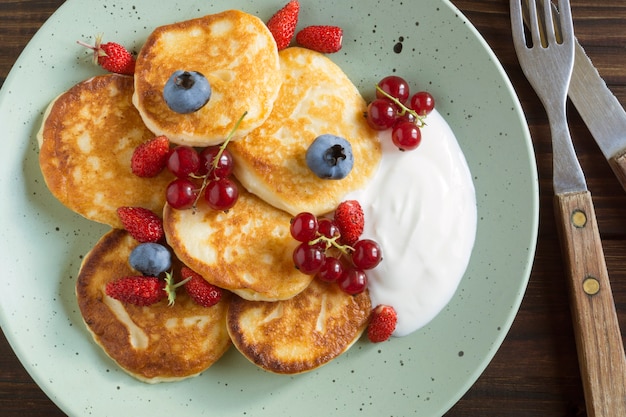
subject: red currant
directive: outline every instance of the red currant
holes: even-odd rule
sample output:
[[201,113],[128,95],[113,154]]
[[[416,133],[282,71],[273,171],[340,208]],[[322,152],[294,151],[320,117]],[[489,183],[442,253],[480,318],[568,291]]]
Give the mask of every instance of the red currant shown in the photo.
[[195,183],[188,178],[177,178],[168,185],[166,189],[166,200],[170,206],[176,209],[187,209],[192,207],[198,195]]
[[374,100],[368,105],[367,112],[367,120],[368,124],[372,129],[379,130],[385,130],[393,126],[397,117],[397,109],[396,105],[387,99],[381,99],[379,98]]
[[237,200],[239,195],[238,187],[233,181],[228,178],[220,178],[218,179],[209,181],[206,187],[204,196],[205,200],[212,209],[224,211],[233,207]]
[[393,127],[391,137],[394,144],[402,151],[408,150],[412,150],[418,147],[421,141],[421,132],[419,127],[413,123],[407,122],[401,122]]
[[366,289],[368,282],[367,276],[364,271],[359,269],[351,268],[337,281],[340,288],[345,292],[349,294],[354,295],[358,294],[362,292]]
[[372,269],[378,265],[382,259],[382,254],[381,249],[377,242],[369,239],[363,239],[356,242],[353,247],[354,251],[352,254],[352,260],[355,266],[360,269],[367,270]]
[[185,178],[192,174],[197,172],[200,166],[200,159],[196,150],[189,146],[179,145],[171,151],[167,161],[167,169],[179,178]]
[[315,239],[318,229],[318,224],[317,217],[311,213],[307,212],[298,213],[291,221],[290,226],[290,232],[293,238],[301,242],[308,242]]
[[317,274],[317,278],[323,281],[330,282],[334,282],[339,280],[343,276],[344,272],[344,268],[343,264],[339,259],[335,257],[327,256],[325,260]]
[[220,146],[211,146],[204,149],[200,154],[201,175],[207,175],[211,178],[225,178],[231,175],[233,171],[234,164],[232,154],[225,147],[219,158],[219,160],[215,161],[220,150]]
[[413,110],[420,116],[424,116],[430,113],[434,109],[435,105],[435,101],[433,96],[429,92],[421,91],[414,94],[411,98],[409,106]]
[[400,123],[405,122],[409,122],[415,124],[417,123],[417,117],[411,112],[407,111],[402,115],[398,115],[398,116],[394,125],[395,126]]
[[302,273],[309,275],[315,275],[321,269],[326,257],[325,252],[316,246],[304,242],[301,243],[294,249],[292,257],[295,265]]
[[[401,77],[392,75],[384,78],[378,83],[378,87],[391,96],[397,99],[402,103],[406,102],[408,99],[410,94],[409,90],[409,86],[406,80]],[[377,90],[376,95],[377,98],[383,98],[385,97],[381,92]]]
[[323,217],[318,220],[318,232],[322,235],[329,239],[331,239],[340,235],[340,231],[338,227],[333,220]]

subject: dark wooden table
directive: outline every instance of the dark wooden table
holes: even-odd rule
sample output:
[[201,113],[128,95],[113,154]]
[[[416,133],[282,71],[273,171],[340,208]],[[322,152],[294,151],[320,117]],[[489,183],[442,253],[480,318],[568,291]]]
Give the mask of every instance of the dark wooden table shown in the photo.
[[[493,49],[510,77],[523,105],[536,149],[540,181],[540,227],[536,256],[528,288],[520,310],[505,340],[492,362],[469,392],[447,413],[446,417],[499,417],[530,416],[557,417],[586,415],[569,309],[566,284],[552,208],[551,165],[551,150],[548,122],[542,106],[521,72],[511,41],[508,0],[453,0],[454,4],[468,17]],[[572,136],[592,193],[621,326],[626,332],[626,193],[619,184],[574,108],[570,105],[569,114]],[[621,103],[626,105],[626,2],[607,0],[571,0],[577,37]],[[0,415],[5,417],[64,416],[31,379],[13,353],[4,336],[0,333]],[[4,80],[21,51],[43,22],[62,4],[63,0],[1,0],[0,5],[0,84]]]

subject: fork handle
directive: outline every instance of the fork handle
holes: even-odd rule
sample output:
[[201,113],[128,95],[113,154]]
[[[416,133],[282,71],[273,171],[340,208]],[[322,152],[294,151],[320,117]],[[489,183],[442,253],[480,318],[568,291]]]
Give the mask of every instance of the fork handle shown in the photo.
[[626,358],[607,270],[592,199],[589,191],[580,192],[557,194],[555,198],[555,212],[558,222],[562,250],[568,269],[571,305],[577,349],[588,417],[603,417],[626,416]]

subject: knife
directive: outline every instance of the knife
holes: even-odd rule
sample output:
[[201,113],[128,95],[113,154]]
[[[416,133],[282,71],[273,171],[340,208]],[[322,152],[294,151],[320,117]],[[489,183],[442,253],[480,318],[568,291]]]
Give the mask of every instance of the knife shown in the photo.
[[626,112],[617,99],[609,89],[580,44],[575,40],[575,63],[571,79],[568,95],[608,162],[622,186],[626,191]]

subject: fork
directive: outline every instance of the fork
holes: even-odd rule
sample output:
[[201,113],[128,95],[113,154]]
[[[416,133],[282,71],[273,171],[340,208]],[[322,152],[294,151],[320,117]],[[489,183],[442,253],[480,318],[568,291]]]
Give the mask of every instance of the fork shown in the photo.
[[[549,119],[553,151],[553,167],[554,207],[563,254],[567,267],[571,307],[578,355],[588,417],[605,417],[626,416],[626,359],[597,223],[592,199],[574,149],[567,124],[566,107],[567,92],[574,64],[574,41],[573,26],[569,0],[558,0],[558,13],[554,13],[551,0],[528,0],[523,11],[523,0],[510,0],[511,21],[514,45],[522,70],[543,104]],[[529,40],[525,35],[523,21],[524,11],[528,22]]]

